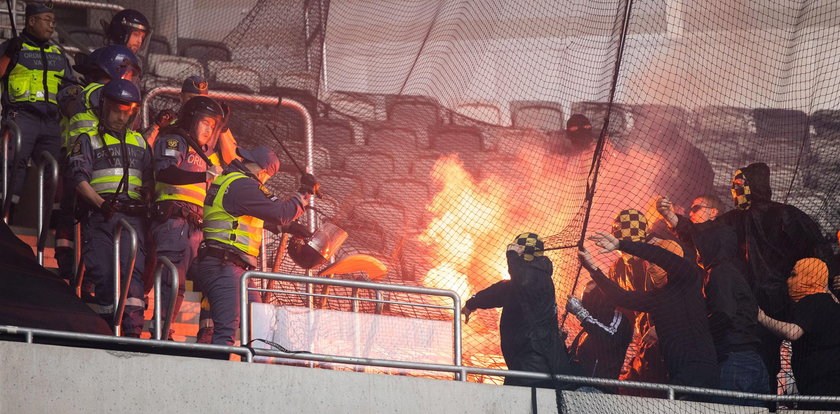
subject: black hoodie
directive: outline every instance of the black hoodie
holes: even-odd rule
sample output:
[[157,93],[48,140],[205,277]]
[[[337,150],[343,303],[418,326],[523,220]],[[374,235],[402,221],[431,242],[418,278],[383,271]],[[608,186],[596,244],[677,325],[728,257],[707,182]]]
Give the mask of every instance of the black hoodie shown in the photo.
[[745,210],[731,210],[715,220],[735,227],[738,236],[739,256],[747,262],[746,278],[752,289],[759,306],[771,317],[782,317],[791,307],[786,281],[796,261],[806,257],[816,257],[827,261],[831,254],[831,248],[824,237],[818,224],[804,212],[791,205],[771,201],[770,172],[769,167],[763,163],[755,163],[741,169],[750,187],[751,195],[751,206]]
[[738,255],[738,240],[734,226],[715,221],[695,224],[683,216],[678,216],[679,220],[675,230],[681,239],[693,241],[698,253],[698,261],[706,271],[706,281],[704,287],[707,303],[710,328],[719,360],[723,362],[728,352],[750,350],[756,350],[759,340],[756,335],[758,306],[745,276],[747,269],[746,265]]
[[[533,261],[526,261],[515,252],[509,251],[507,257],[510,280],[503,280],[477,293],[465,303],[468,309],[482,309],[502,307],[500,330],[502,352],[509,369],[532,371],[569,375],[573,374],[568,353],[559,333],[554,285],[552,280],[553,266],[549,258],[542,256],[536,256]],[[534,381],[508,378],[504,384],[517,385],[533,385]]]

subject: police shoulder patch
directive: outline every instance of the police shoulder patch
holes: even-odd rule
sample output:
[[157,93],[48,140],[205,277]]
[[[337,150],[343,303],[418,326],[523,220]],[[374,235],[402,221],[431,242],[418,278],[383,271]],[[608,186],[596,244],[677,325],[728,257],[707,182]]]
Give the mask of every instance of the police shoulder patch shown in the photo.
[[70,152],[71,156],[73,156],[81,154],[81,144],[80,140],[77,139],[72,147]]
[[176,139],[168,139],[166,143],[166,147],[169,149],[172,149],[177,150],[178,148],[178,140]]
[[260,185],[259,188],[263,193],[266,197],[271,198],[275,196],[268,190],[268,188],[263,185]]

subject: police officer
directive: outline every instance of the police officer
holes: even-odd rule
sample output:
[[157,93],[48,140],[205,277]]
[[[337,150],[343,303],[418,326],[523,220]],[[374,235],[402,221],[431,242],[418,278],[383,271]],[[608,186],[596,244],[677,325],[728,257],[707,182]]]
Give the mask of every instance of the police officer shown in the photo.
[[[311,195],[317,191],[319,185],[312,174],[304,174],[301,178],[301,186],[296,194],[287,200],[281,201],[269,193],[262,184],[279,170],[280,163],[276,155],[268,148],[261,146],[249,151],[241,148],[237,151],[244,161],[234,160],[211,185],[204,203],[203,242],[199,248],[198,257],[190,266],[189,275],[208,298],[215,328],[212,344],[233,345],[239,318],[239,278],[247,270],[255,268],[264,226],[271,231],[299,232],[292,227],[293,221],[302,215]],[[249,301],[260,301],[259,295],[249,291]]]
[[[220,129],[220,138],[218,141],[218,150],[221,156],[222,165],[228,165],[233,159],[237,158],[236,153],[237,142],[227,126],[230,115],[230,110],[228,106],[219,102],[225,113],[223,123]],[[180,96],[180,103],[183,105],[192,98],[196,96],[207,96],[209,93],[208,83],[205,78],[199,75],[194,75],[186,78],[182,85]],[[145,130],[143,134],[151,146],[155,148],[154,144],[160,130],[164,127],[174,122],[177,118],[177,114],[174,110],[166,108],[158,112],[153,123]]]
[[[179,288],[173,315],[177,315],[184,297],[186,274],[190,263],[195,257],[202,238],[201,225],[207,186],[222,171],[218,154],[214,150],[219,131],[222,126],[224,111],[217,102],[207,96],[195,96],[182,106],[176,124],[164,128],[163,134],[154,147],[154,162],[156,197],[153,212],[151,233],[157,257],[167,256],[178,270]],[[170,303],[170,288],[164,288],[161,296],[165,307]],[[164,269],[164,286],[171,287],[171,278]],[[211,161],[211,166],[206,163],[205,158]]]
[[110,22],[101,21],[108,44],[126,46],[133,52],[139,55],[143,55],[149,43],[151,36],[151,28],[148,20],[143,14],[136,10],[130,9],[124,9],[114,15]]
[[[62,140],[61,163],[63,169],[66,165],[66,154],[75,138],[84,133],[95,133],[98,127],[99,103],[101,99],[102,87],[112,79],[126,79],[138,84],[141,76],[140,63],[135,54],[124,46],[112,45],[95,50],[85,62],[74,67],[88,83],[82,90],[76,85],[66,88],[59,94],[58,103],[61,112]],[[60,196],[61,210],[58,214],[56,222],[55,255],[59,268],[59,275],[70,280],[73,275],[73,250],[74,244],[72,231],[74,214],[73,209],[73,184],[64,183]]]
[[[142,271],[146,251],[144,246],[147,207],[144,198],[152,181],[151,152],[140,134],[128,129],[139,108],[141,99],[139,89],[130,81],[119,79],[110,82],[103,87],[100,108],[100,120],[96,132],[84,133],[77,137],[71,150],[69,162],[70,174],[78,195],[90,210],[82,219],[83,255],[87,274],[95,284],[96,302],[99,306],[99,314],[109,321],[114,310],[113,297],[113,243],[115,226],[118,220],[124,219],[136,230],[139,242],[133,274],[121,276],[131,278],[122,324],[124,336],[139,337],[142,330],[144,309]],[[129,258],[129,243],[122,243],[121,265],[124,270]]]
[[48,151],[58,160],[61,144],[57,100],[58,90],[72,83],[73,77],[71,68],[64,54],[49,41],[55,29],[56,22],[51,3],[28,3],[25,10],[25,26],[21,35],[5,42],[0,47],[0,71],[3,75],[3,87],[2,104],[4,118],[14,120],[20,128],[22,136],[21,146],[18,150],[20,157],[20,164],[16,165],[11,188],[12,204],[17,205],[24,184],[26,167],[30,157],[38,157],[44,151]]

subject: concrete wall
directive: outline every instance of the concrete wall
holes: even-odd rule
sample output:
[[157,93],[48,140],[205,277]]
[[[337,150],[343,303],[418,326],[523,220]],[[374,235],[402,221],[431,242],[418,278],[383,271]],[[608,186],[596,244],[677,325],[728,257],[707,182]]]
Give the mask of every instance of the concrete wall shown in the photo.
[[[88,413],[95,412],[148,413],[212,413],[235,412],[324,413],[451,413],[455,414],[478,413],[531,414],[530,389],[397,376],[332,371],[308,368],[221,361],[20,343],[0,342],[0,413]],[[566,413],[662,413],[681,412],[706,413],[725,412],[729,414],[766,412],[766,410],[662,400],[589,394],[572,392],[564,394]],[[538,390],[538,413],[557,413],[554,393],[550,390]]]

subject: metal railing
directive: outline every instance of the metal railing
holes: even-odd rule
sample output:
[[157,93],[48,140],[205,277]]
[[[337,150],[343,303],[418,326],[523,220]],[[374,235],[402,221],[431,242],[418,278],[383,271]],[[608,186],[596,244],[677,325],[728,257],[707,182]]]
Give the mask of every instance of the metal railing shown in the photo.
[[[170,327],[175,316],[175,305],[177,298],[179,287],[179,272],[167,256],[158,256],[157,261],[156,270],[154,274],[154,324],[155,328],[154,339],[158,340],[162,339],[162,332],[166,332],[166,336],[163,339],[168,339]],[[163,329],[161,329],[162,275],[164,266],[168,269],[171,278],[170,297]]]
[[[136,260],[138,245],[138,235],[135,229],[122,217],[115,225],[114,234],[114,317],[114,334],[120,337],[122,319],[125,309],[128,292]],[[123,230],[128,230],[130,237],[130,247],[131,251],[127,275],[122,281],[122,267],[120,264],[120,255],[121,235]]]
[[[2,215],[4,222],[8,222],[8,216],[13,196],[9,194],[10,183],[14,186],[14,180],[10,180],[10,176],[14,178],[16,167],[19,162],[19,149],[21,146],[21,132],[17,124],[13,121],[5,118],[2,122],[3,137],[2,141],[3,149],[2,147],[3,158],[2,163],[3,173],[2,186],[3,192]],[[9,168],[9,153],[10,147],[13,153],[12,162],[12,167]]]
[[[319,297],[352,300],[355,304],[359,301],[371,302],[379,304],[393,304],[451,310],[453,314],[453,360],[454,366],[462,366],[461,356],[462,352],[460,319],[461,313],[461,300],[456,292],[449,290],[386,284],[371,282],[313,277],[307,276],[248,271],[241,276],[240,283],[240,326],[241,344],[248,345],[251,339],[249,334],[248,291],[266,291],[267,289],[252,288],[248,287],[248,281],[253,278],[302,283],[312,287],[317,284],[329,286],[337,286],[378,291],[397,292],[451,298],[453,303],[451,307],[431,304],[383,300],[379,294],[376,299],[372,299],[320,294],[309,292],[274,290],[269,292],[299,295],[310,297]],[[359,309],[354,305],[354,310]]]
[[[49,226],[49,218],[52,211],[56,187],[58,183],[58,164],[55,158],[47,151],[43,151],[40,155],[38,163],[37,200],[37,240],[36,247],[38,264],[44,266],[44,252]],[[45,191],[45,170],[48,165],[51,169],[51,183]]]

